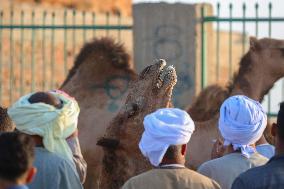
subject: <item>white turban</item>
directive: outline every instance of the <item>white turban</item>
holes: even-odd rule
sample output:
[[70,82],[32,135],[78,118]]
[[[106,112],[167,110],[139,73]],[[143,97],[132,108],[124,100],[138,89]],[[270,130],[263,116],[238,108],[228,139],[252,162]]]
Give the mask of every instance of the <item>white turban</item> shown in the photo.
[[67,143],[66,138],[72,134],[77,128],[78,117],[80,109],[76,101],[72,98],[61,92],[57,91],[52,91],[54,92],[50,92],[62,101],[63,105],[62,109],[58,109],[51,105],[43,103],[30,103],[28,100],[33,93],[27,95],[22,97],[8,109],[8,113],[11,118],[16,125],[17,130],[30,135],[38,135],[43,137],[43,144],[46,149],[57,154],[69,159],[73,162],[72,157],[72,152],[70,148]]
[[227,99],[222,105],[220,110],[219,127],[220,132],[224,139],[224,145],[232,144],[234,149],[234,150],[241,149],[241,153],[246,157],[249,158],[251,154],[255,153],[255,149],[248,145],[254,144],[262,135],[267,123],[267,117],[265,111],[260,103],[242,95],[236,95],[238,96],[233,96]]
[[145,116],[143,124],[145,130],[139,143],[139,147],[143,155],[148,158],[153,166],[158,166],[161,162],[165,153],[170,145],[176,145],[187,144],[194,130],[195,126],[193,121],[186,111],[175,108],[164,108],[156,111],[146,116]]

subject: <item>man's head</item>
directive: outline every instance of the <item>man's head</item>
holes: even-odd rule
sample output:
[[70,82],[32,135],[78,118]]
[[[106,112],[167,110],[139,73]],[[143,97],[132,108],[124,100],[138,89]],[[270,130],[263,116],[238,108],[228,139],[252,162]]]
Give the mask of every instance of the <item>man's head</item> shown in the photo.
[[221,134],[224,139],[224,145],[228,145],[232,144],[234,150],[240,149],[244,156],[249,157],[255,150],[249,145],[254,145],[257,140],[261,137],[265,128],[267,124],[267,117],[265,111],[260,103],[242,95],[236,95],[238,96],[233,96],[227,99],[222,105],[220,111],[219,125],[219,129]]
[[3,132],[10,132],[14,131],[15,127],[14,123],[13,122],[9,116],[7,112],[7,109],[0,106],[0,133]]
[[41,144],[46,149],[51,152],[56,153],[71,160],[72,160],[72,152],[68,145],[66,141],[67,138],[77,131],[77,127],[78,117],[80,110],[79,106],[75,99],[70,97],[62,91],[50,91],[48,92],[40,92],[28,94],[22,97],[17,101],[8,109],[8,113],[11,118],[16,125],[16,129],[21,132],[30,135],[34,135],[38,139],[36,144]]
[[184,158],[186,151],[186,144],[188,143],[192,133],[193,133],[195,127],[193,122],[189,115],[185,111],[175,108],[164,108],[156,111],[146,116],[145,116],[143,124],[145,130],[139,143],[139,147],[144,156],[148,158],[153,166],[159,166],[160,164],[177,163],[184,163]]
[[34,153],[34,143],[32,139],[26,135],[15,132],[0,133],[0,177],[1,183],[9,183],[14,185],[21,184],[25,184],[31,182],[33,177],[37,170],[33,167]]
[[[276,146],[281,145],[281,147],[284,146],[284,103],[283,101],[280,105],[280,109],[277,116],[277,123],[273,123],[271,132],[272,132],[273,137],[275,137],[275,140]],[[277,149],[278,151],[281,149]],[[284,150],[280,150],[283,151],[284,151]]]

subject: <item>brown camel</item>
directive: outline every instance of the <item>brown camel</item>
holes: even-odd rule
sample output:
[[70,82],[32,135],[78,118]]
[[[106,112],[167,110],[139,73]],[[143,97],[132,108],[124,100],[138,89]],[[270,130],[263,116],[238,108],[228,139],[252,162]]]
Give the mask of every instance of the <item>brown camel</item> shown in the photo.
[[103,38],[99,39],[96,39],[84,46],[77,57],[74,65],[62,86],[61,89],[65,91],[76,98],[81,110],[78,123],[79,131],[79,137],[84,157],[87,161],[88,167],[87,179],[85,183],[85,189],[97,188],[98,175],[101,165],[101,161],[103,152],[101,148],[95,145],[95,141],[105,133],[106,127],[114,116],[115,116],[124,102],[128,91],[129,83],[137,78],[137,74],[130,68],[134,67],[129,63],[129,56],[122,45],[109,38]]
[[202,163],[210,159],[211,150],[213,145],[213,140],[219,137],[217,125],[219,116],[219,109],[222,103],[227,97],[239,94],[245,95],[253,99],[261,102],[266,94],[267,94],[277,80],[284,76],[284,40],[280,40],[264,38],[259,40],[255,38],[250,38],[250,49],[242,58],[240,62],[240,66],[232,81],[227,89],[219,86],[209,86],[200,93],[192,107],[188,110],[196,124],[196,129],[192,136],[189,145],[189,157],[188,166],[196,168]]
[[111,122],[103,138],[99,140],[97,144],[103,147],[104,152],[103,167],[100,182],[100,188],[107,189],[117,189],[121,187],[127,179],[142,172],[150,169],[151,167],[147,160],[143,157],[138,148],[138,143],[144,130],[143,125],[143,117],[159,108],[170,107],[171,103],[172,90],[177,81],[176,73],[174,68],[170,66],[165,68],[166,64],[164,60],[160,60],[153,65],[149,66],[142,71],[137,80],[131,86],[125,104],[121,109],[117,115]]

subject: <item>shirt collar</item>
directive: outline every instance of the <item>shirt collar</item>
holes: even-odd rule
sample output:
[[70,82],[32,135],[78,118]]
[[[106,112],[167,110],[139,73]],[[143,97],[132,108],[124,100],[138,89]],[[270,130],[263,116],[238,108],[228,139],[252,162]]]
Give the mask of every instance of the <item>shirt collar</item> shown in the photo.
[[25,185],[17,185],[13,186],[6,189],[27,189],[29,188]]
[[284,155],[276,155],[272,157],[268,162],[269,163],[273,161],[282,160],[284,160]]

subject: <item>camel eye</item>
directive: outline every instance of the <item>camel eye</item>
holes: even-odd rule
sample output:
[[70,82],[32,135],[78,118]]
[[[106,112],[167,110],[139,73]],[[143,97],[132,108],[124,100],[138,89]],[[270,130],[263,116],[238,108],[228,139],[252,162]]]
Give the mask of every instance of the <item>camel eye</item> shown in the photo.
[[146,75],[150,70],[151,69],[151,65],[147,67],[142,71],[142,73],[140,75],[140,79],[144,79]]

